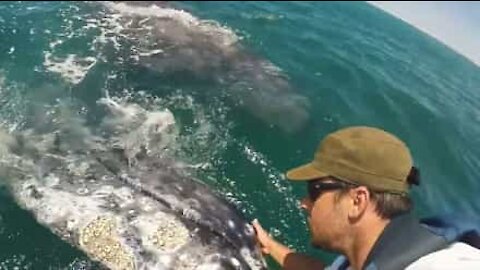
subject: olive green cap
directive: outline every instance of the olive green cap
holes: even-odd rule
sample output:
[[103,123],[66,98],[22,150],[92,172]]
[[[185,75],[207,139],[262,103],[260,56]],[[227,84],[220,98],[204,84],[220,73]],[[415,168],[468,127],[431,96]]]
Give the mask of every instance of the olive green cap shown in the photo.
[[293,169],[287,172],[287,178],[296,181],[306,181],[328,176],[332,176],[348,182],[369,187],[373,190],[395,193],[407,193],[408,189],[407,178],[412,168],[413,164],[412,158],[409,150],[405,143],[393,135],[383,130],[369,127],[349,127],[330,134],[322,140],[315,154],[312,162]]

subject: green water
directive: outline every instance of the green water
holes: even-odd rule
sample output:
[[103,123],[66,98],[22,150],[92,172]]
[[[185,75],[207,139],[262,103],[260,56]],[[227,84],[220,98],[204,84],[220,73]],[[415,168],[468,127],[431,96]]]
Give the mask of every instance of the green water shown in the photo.
[[[100,33],[97,28],[83,29],[89,18],[96,18],[100,7],[81,3],[13,3],[1,2],[0,7],[0,126],[18,131],[42,120],[39,116],[60,101],[83,107],[90,122],[96,122],[99,114],[93,104],[106,90],[115,95],[121,95],[126,88],[130,94],[142,91],[160,98],[159,104],[172,110],[182,130],[178,159],[192,164],[207,163],[198,173],[199,177],[234,203],[250,218],[256,217],[279,239],[297,249],[329,260],[332,256],[310,248],[305,222],[297,202],[304,193],[304,186],[283,180],[285,170],[309,160],[320,138],[337,129],[352,125],[370,125],[386,129],[400,137],[410,146],[416,165],[421,170],[422,184],[412,192],[419,215],[456,212],[475,218],[480,214],[480,182],[480,68],[440,43],[410,26],[365,3],[249,2],[184,2],[174,4],[200,18],[213,20],[234,31],[249,54],[270,61],[286,75],[294,92],[309,100],[309,120],[305,126],[292,134],[266,122],[235,102],[228,87],[221,89],[212,82],[193,78],[187,74],[163,75],[146,72],[119,59],[118,55],[129,55],[125,47],[116,48],[109,42],[92,50],[92,42]],[[31,215],[17,207],[3,187],[0,194],[0,269],[72,269],[95,268],[83,254],[64,243],[46,229],[37,224]],[[45,58],[50,52],[53,58],[64,59],[70,54],[99,59],[78,82],[73,82],[45,67]],[[63,40],[61,45],[51,46],[57,40]],[[263,89],[252,89],[260,94]]]

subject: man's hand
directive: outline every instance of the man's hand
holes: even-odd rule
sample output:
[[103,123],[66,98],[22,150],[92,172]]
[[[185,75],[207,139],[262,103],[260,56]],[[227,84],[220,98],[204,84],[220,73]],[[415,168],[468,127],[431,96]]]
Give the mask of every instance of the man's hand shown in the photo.
[[256,236],[257,240],[260,245],[262,253],[266,255],[270,254],[270,244],[273,240],[273,239],[263,228],[260,224],[257,219],[254,219],[252,223],[253,226],[256,232]]
[[324,269],[324,264],[320,261],[302,254],[296,253],[292,250],[286,246],[278,242],[269,235],[267,231],[266,232],[255,218],[252,223],[252,224],[256,232],[256,237],[259,244],[261,248],[262,253],[270,255],[274,260],[278,262],[283,269],[288,270],[310,270],[314,269],[319,270]]

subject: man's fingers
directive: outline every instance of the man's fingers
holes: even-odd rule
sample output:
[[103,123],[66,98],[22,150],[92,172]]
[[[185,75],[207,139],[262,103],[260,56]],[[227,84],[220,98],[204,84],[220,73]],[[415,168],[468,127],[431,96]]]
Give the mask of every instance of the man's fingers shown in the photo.
[[256,219],[255,218],[252,222],[252,225],[254,229],[256,234],[258,234],[259,226],[258,220]]
[[270,236],[269,235],[263,228],[258,221],[258,220],[255,219],[252,223],[253,226],[256,233],[257,239],[263,247],[264,245],[265,247],[265,241],[267,241]]
[[254,228],[257,236],[258,244],[260,245],[261,251],[264,255],[270,254],[270,250],[266,247],[266,244],[268,240],[269,236],[268,234],[263,228],[260,224],[257,219],[255,219],[252,221],[252,225]]
[[252,222],[252,226],[253,226],[257,234],[260,232],[263,232],[264,231],[259,222],[258,223],[258,219],[254,219]]

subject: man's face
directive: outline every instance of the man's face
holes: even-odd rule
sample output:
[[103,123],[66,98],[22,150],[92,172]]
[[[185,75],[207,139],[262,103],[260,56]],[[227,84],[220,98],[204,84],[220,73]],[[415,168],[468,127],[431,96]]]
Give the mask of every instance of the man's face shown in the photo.
[[306,212],[312,240],[312,245],[328,250],[334,251],[338,251],[338,241],[342,239],[347,231],[348,220],[347,205],[345,202],[347,196],[341,196],[338,194],[341,187],[336,181],[328,178],[320,179],[314,186],[314,182],[309,182],[309,195],[302,199],[301,206]]

